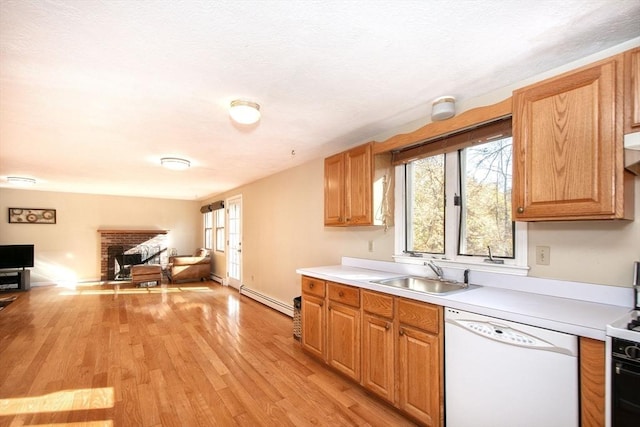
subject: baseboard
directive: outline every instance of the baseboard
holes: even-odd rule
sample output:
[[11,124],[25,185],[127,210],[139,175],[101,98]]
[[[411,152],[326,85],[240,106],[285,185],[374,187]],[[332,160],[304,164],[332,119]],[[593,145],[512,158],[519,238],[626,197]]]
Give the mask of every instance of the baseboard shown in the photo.
[[265,295],[257,291],[253,290],[249,288],[244,285],[241,285],[240,290],[240,294],[251,298],[290,317],[293,317],[293,305],[288,305],[280,301]]

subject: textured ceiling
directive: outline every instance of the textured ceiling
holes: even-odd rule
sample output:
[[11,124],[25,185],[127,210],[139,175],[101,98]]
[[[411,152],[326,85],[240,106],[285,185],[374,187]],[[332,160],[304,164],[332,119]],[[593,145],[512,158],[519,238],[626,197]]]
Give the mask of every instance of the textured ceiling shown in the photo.
[[[314,1],[116,1],[0,0],[0,187],[7,187],[6,176],[36,177],[38,190],[62,191],[199,200],[367,140],[392,128],[429,116],[433,98],[451,94],[462,102],[640,36],[640,0],[546,0]],[[262,105],[262,121],[254,127],[240,127],[230,122],[226,106],[236,97],[254,100]],[[160,168],[159,159],[164,156],[184,157],[192,162],[190,170],[178,172]]]

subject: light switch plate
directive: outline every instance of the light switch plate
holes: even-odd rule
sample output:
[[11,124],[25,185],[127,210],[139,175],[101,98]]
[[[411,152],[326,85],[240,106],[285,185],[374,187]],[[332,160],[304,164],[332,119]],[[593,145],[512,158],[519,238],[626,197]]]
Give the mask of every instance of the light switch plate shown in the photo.
[[536,264],[539,265],[550,265],[550,247],[546,246],[536,246]]

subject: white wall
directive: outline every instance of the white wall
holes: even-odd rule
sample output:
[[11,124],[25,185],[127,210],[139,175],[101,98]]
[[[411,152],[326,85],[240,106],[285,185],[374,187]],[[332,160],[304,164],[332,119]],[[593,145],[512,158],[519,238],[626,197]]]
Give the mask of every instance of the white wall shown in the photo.
[[[207,203],[239,194],[243,195],[243,284],[288,304],[300,293],[299,277],[295,273],[295,268],[339,264],[342,256],[346,256],[391,261],[394,248],[393,227],[385,232],[381,227],[361,227],[337,228],[323,226],[323,159],[319,159],[211,198]],[[530,276],[617,286],[632,286],[632,262],[640,259],[640,178],[635,179],[635,201],[636,221],[594,221],[533,223],[529,225],[529,254]],[[496,103],[510,96],[512,90],[615,54],[640,44],[639,38],[559,68],[472,100],[466,100],[458,112],[484,105]],[[535,246],[548,246],[552,249],[550,266],[535,266]],[[425,120],[412,123],[372,139],[382,141],[396,134],[409,132],[429,123]],[[222,277],[226,276],[225,257],[217,255],[215,271]],[[345,149],[367,141],[353,141],[345,144]],[[374,240],[374,253],[368,252],[368,240]]]
[[[31,272],[31,284],[100,280],[100,236],[97,229],[161,229],[170,230],[167,236],[168,247],[176,247],[179,253],[191,253],[203,243],[202,217],[199,212],[200,202],[186,201],[37,191],[0,188],[0,244],[35,244],[35,266]],[[8,208],[56,208],[57,220],[56,225],[42,224],[8,224]]]
[[[318,159],[304,165],[279,173],[211,199],[211,201],[242,194],[243,202],[243,273],[242,284],[291,305],[292,299],[299,295],[299,278],[295,272],[296,268],[322,265],[339,264],[343,255],[392,261],[393,229],[384,231],[382,227],[360,227],[354,228],[324,227],[323,210],[323,182],[324,164],[323,159]],[[226,276],[223,256],[215,260],[215,274]],[[374,253],[368,252],[368,240],[374,240]]]

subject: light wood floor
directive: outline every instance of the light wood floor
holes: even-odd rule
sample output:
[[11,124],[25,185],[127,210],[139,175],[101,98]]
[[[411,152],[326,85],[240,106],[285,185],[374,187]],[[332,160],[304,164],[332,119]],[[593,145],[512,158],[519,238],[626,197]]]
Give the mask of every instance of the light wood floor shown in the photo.
[[103,426],[314,426],[397,426],[413,424],[351,383],[304,354],[292,336],[292,319],[214,282],[146,288],[121,286],[116,293],[113,286],[83,286],[74,290],[57,287],[40,287],[19,295],[18,299],[0,312],[0,426],[44,425]]

